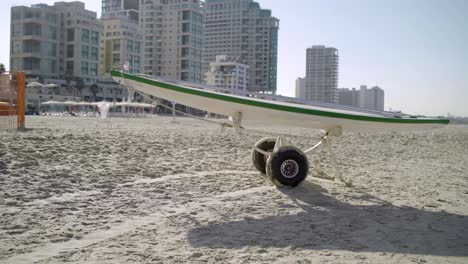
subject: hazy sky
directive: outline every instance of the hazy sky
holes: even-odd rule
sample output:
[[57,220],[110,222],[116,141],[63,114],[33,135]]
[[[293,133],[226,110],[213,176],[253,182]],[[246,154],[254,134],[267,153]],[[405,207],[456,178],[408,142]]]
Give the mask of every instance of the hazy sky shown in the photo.
[[[295,78],[305,76],[305,66],[306,48],[315,45],[326,45],[339,49],[339,87],[358,88],[362,83],[369,86],[378,85],[385,90],[385,109],[402,110],[406,113],[432,115],[445,115],[449,112],[453,114],[468,116],[468,0],[292,0],[288,1],[272,0],[259,0],[261,6],[272,10],[274,16],[280,19],[278,62],[278,94],[293,96]],[[36,3],[52,3],[56,1],[16,0],[3,0],[4,8],[0,10],[4,23],[0,28],[0,34],[9,40],[10,7],[16,5],[30,5]],[[0,61],[9,66],[9,43],[5,41],[0,44]],[[87,9],[100,12],[101,0],[85,0]]]

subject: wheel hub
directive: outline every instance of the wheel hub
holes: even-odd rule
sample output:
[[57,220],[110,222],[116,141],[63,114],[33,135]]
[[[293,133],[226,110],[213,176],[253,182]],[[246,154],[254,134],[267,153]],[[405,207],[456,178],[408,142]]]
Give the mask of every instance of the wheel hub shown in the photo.
[[282,175],[283,176],[287,178],[293,178],[297,175],[299,171],[299,167],[298,163],[295,160],[289,159],[287,160],[286,160],[281,164],[280,171]]

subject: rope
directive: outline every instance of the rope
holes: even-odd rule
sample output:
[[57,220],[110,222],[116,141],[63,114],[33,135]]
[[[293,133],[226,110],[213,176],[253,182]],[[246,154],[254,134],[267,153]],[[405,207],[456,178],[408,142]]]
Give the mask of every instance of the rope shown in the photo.
[[173,111],[182,115],[186,116],[199,120],[220,125],[224,128],[227,127],[233,127],[233,125],[225,122],[219,122],[196,116],[186,113],[182,111],[176,110],[161,103],[156,100],[152,99],[152,98],[145,94],[140,93],[143,97],[151,101],[157,105],[161,106],[169,110]]

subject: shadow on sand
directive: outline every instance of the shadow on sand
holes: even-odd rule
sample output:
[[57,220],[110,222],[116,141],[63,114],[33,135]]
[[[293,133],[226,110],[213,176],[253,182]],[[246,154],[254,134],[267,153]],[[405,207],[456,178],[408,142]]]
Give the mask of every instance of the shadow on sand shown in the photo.
[[339,201],[332,196],[326,194],[325,190],[317,185],[306,181],[300,186],[293,189],[278,189],[289,197],[296,204],[305,211],[294,215],[271,216],[260,219],[251,218],[233,222],[217,223],[195,228],[189,231],[188,238],[192,246],[197,247],[220,248],[239,248],[247,246],[276,247],[285,247],[322,250],[326,249],[351,251],[356,252],[385,252],[418,254],[440,256],[468,256],[468,216],[452,214],[443,211],[439,212],[431,212],[415,208],[395,206],[365,193],[350,198],[372,205],[352,205]]

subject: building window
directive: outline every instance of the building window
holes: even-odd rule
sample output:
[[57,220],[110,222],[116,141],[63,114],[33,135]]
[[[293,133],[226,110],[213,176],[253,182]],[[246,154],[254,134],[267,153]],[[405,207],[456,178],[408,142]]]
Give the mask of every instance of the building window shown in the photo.
[[128,53],[132,53],[133,51],[133,41],[131,40],[127,40],[127,51]]
[[82,29],[82,42],[87,43],[89,42],[89,30]]
[[99,36],[98,32],[92,31],[91,34],[91,44],[97,46],[99,43]]
[[67,57],[68,58],[73,58],[74,56],[74,45],[67,45],[67,51],[66,49]]
[[182,26],[182,32],[186,33],[190,31],[190,24],[188,23],[183,23]]
[[97,63],[91,63],[90,71],[90,75],[95,76],[97,76],[97,70],[98,72],[97,68],[98,69]]
[[181,57],[185,57],[189,56],[189,52],[191,50],[188,48],[182,48],[181,51]]
[[81,53],[82,58],[88,59],[89,55],[89,47],[85,45],[83,45],[82,48],[82,55]]
[[81,74],[84,75],[88,75],[89,73],[88,68],[89,70],[88,62],[82,61],[81,64]]
[[189,20],[190,18],[190,11],[183,11],[182,15],[182,19],[185,20]]
[[57,32],[56,27],[50,26],[48,26],[46,30],[46,38],[54,40],[58,39],[57,38]]
[[74,29],[68,29],[67,32],[67,41],[74,41]]
[[40,36],[41,34],[41,25],[36,23],[25,23],[24,26],[24,35],[26,36],[33,35]]
[[116,69],[120,68],[120,54],[113,54],[113,68],[118,68]]
[[45,51],[46,56],[50,56],[52,57],[56,56],[57,46],[56,44],[46,42],[44,45]]
[[46,20],[50,23],[56,24],[57,22],[58,17],[57,16],[56,14],[52,14],[48,13],[47,15],[46,13]]
[[120,39],[116,39],[114,40],[113,41],[113,51],[117,51],[118,53],[120,50]]
[[12,14],[12,19],[14,20],[18,20],[22,18],[22,14],[21,11],[13,11]]
[[140,52],[140,42],[135,41],[134,53],[135,53],[139,54]]
[[188,35],[183,35],[182,38],[182,45],[189,45],[190,36]]
[[90,59],[96,61],[98,60],[98,48],[96,47],[91,47],[91,54]]
[[72,61],[67,61],[66,64],[66,74],[72,76],[74,73],[74,62]]

